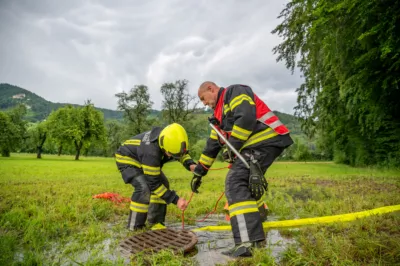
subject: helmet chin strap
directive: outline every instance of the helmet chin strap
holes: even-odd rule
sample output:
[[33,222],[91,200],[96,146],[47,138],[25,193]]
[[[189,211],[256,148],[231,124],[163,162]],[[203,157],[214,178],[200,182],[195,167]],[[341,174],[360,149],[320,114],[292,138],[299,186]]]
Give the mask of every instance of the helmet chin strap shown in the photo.
[[167,157],[171,157],[175,159],[178,159],[176,158],[171,154],[165,151],[164,152]]

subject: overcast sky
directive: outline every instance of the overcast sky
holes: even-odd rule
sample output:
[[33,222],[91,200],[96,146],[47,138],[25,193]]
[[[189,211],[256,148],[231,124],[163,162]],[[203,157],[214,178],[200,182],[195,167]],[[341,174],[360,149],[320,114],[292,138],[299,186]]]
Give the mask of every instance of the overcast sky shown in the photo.
[[9,83],[29,90],[50,101],[83,104],[86,99],[91,99],[96,106],[115,110],[117,105],[115,94],[122,91],[127,91],[135,85],[144,84],[149,87],[154,109],[161,109],[160,87],[162,83],[183,79],[188,79],[190,92],[197,95],[197,88],[204,80],[212,80],[222,87],[237,83],[249,85],[272,109],[293,114],[293,108],[296,104],[296,89],[302,81],[299,74],[292,75],[282,62],[278,63],[271,49],[282,40],[270,33],[279,22],[277,18],[286,1],[276,0],[226,1],[197,0],[139,1],[132,0],[112,1],[93,1],[71,0],[65,1],[43,0],[0,0],[0,83]]

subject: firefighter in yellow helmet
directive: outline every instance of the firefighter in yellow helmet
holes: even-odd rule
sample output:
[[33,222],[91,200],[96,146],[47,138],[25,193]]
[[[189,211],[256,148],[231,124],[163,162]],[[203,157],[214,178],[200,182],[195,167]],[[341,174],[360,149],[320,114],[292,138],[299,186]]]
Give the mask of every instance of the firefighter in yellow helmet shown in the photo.
[[188,153],[189,146],[187,133],[183,127],[177,123],[173,123],[163,128],[159,127],[155,127],[151,130],[135,136],[124,142],[115,153],[116,163],[119,170],[125,183],[130,184],[135,188],[131,198],[130,211],[128,222],[128,230],[135,230],[144,228],[147,219],[149,226],[160,224],[164,225],[166,212],[168,204],[173,203],[181,210],[185,210],[188,204],[186,200],[178,196],[174,190],[170,190],[168,180],[161,169],[165,163],[174,160],[178,160],[189,171],[193,171],[196,165]]

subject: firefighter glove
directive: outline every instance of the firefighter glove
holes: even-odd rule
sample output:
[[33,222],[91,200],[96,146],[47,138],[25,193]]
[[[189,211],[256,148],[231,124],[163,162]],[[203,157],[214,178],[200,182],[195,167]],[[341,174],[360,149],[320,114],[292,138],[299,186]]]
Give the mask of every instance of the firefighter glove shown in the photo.
[[233,163],[234,161],[233,155],[231,151],[227,148],[226,147],[223,151],[222,156],[224,161],[228,163]]
[[268,188],[268,184],[264,176],[258,163],[259,162],[250,161],[250,170],[249,187],[252,197],[258,200],[262,197],[264,193]]
[[198,176],[203,176],[207,175],[208,171],[208,169],[204,167],[201,163],[198,163],[195,168],[194,167],[193,173]]
[[202,180],[201,182],[202,176],[194,175],[191,182],[191,188],[192,192],[197,193],[199,193],[198,189],[200,186],[202,182]]
[[220,124],[218,120],[218,119],[213,116],[208,118],[209,122],[215,126],[219,126]]

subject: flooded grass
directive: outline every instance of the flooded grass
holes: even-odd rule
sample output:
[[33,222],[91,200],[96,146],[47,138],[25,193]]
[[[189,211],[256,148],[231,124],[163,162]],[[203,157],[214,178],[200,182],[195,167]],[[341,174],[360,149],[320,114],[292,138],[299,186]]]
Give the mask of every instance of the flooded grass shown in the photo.
[[[198,240],[195,252],[190,253],[198,264],[198,265],[209,266],[220,264],[225,264],[234,260],[228,256],[221,254],[221,252],[228,250],[234,246],[233,236],[231,231],[201,231],[196,233]],[[270,230],[266,232],[266,245],[260,250],[266,254],[264,255],[272,256],[278,263],[279,259],[280,253],[286,249],[289,244],[294,244],[295,242],[292,238],[283,236],[280,234],[279,230]],[[225,219],[225,215],[221,214],[210,215],[209,218],[202,222],[198,222],[194,225],[184,227],[186,230],[190,230],[208,226],[230,224]],[[173,224],[169,227],[179,230],[181,229],[181,224]],[[269,217],[269,220],[275,220],[275,217]],[[204,217],[198,217],[199,220]]]
[[[197,251],[185,256],[166,251],[148,256],[137,256],[132,263],[119,252],[118,245],[124,239],[135,234],[125,229],[128,212],[128,203],[118,205],[106,200],[92,199],[93,195],[105,192],[117,193],[125,197],[130,197],[133,188],[124,184],[111,158],[84,158],[76,163],[72,157],[44,155],[44,159],[38,160],[32,155],[12,154],[12,158],[0,158],[0,265],[213,265],[217,264],[230,265],[391,265],[400,264],[400,212],[365,218],[354,222],[308,226],[295,229],[268,230],[266,247],[255,252],[252,258],[236,260],[231,260],[219,253],[233,245],[231,231],[207,232],[198,232]],[[271,167],[267,176],[270,188],[263,200],[268,204],[271,214],[270,219],[282,220],[307,218],[350,213],[386,206],[400,204],[400,171],[365,168],[356,168],[328,163],[279,163]],[[219,204],[216,213],[203,223],[195,223],[192,219],[199,219],[212,210],[223,190],[225,171],[211,171],[204,179],[199,194],[195,194],[185,214],[185,229],[229,223],[224,220],[224,197]],[[190,187],[191,174],[177,163],[166,164],[163,169],[170,180],[171,188],[187,199],[191,196]],[[181,229],[181,212],[174,206],[169,206],[166,225]],[[217,163],[214,167],[220,167],[225,164]]]

